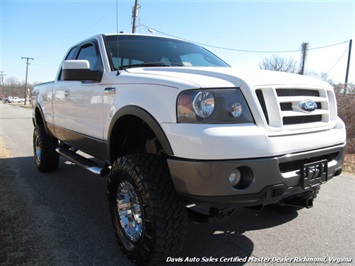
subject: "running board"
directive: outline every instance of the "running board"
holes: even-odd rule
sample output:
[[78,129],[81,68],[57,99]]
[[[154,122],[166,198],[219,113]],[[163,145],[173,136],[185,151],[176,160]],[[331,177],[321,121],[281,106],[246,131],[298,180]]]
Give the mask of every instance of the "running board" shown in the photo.
[[93,173],[101,176],[105,176],[109,174],[110,170],[107,166],[103,167],[99,166],[97,163],[78,154],[66,148],[61,147],[57,147],[59,148],[56,148],[56,152],[81,167]]

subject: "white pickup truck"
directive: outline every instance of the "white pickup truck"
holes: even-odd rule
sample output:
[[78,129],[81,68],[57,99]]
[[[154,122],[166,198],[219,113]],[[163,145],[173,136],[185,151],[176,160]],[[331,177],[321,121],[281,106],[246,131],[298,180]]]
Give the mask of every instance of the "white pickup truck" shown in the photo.
[[147,35],[117,34],[113,35],[97,35],[70,48],[61,64],[55,81],[34,86],[32,94],[34,130],[33,140],[35,163],[41,172],[54,171],[58,166],[60,154],[92,172],[104,176],[108,175],[108,200],[114,228],[123,252],[138,264],[153,264],[165,259],[181,248],[185,239],[187,221],[228,217],[236,208],[267,205],[276,203],[310,208],[321,185],[341,173],[346,140],[345,125],[337,115],[336,99],[333,89],[329,84],[305,76],[267,71],[245,72],[235,70],[213,54],[200,46],[176,39]]
[[24,98],[14,97],[10,97],[12,96],[5,98],[4,102],[7,103],[7,102],[10,103],[22,103],[26,100]]

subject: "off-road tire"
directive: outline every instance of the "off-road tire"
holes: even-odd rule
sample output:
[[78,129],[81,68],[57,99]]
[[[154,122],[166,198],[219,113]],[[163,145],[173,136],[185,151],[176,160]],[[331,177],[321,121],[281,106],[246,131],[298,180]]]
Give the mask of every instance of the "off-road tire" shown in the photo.
[[59,154],[55,150],[58,145],[58,140],[51,136],[47,134],[43,125],[36,125],[34,129],[33,136],[33,145],[34,157],[37,169],[41,172],[50,172],[56,170],[58,166],[59,162]]
[[[113,225],[120,246],[123,252],[133,261],[139,265],[153,265],[165,261],[167,256],[171,256],[182,248],[185,239],[186,233],[187,216],[184,202],[177,197],[170,175],[166,160],[157,155],[144,153],[124,156],[120,158],[113,164],[110,176],[108,180],[108,197]],[[140,214],[142,226],[138,225],[141,229],[141,235],[134,240],[130,239],[126,231],[122,225],[125,222],[120,218],[119,213],[118,192],[123,192],[122,183],[134,191],[130,195],[135,194],[136,198],[140,205]]]

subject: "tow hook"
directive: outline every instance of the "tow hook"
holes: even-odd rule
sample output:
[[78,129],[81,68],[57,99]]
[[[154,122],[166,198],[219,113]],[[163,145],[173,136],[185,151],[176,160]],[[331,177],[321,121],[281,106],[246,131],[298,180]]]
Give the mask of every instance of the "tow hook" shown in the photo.
[[192,222],[197,222],[202,223],[209,222],[217,220],[225,220],[231,216],[234,212],[236,208],[220,208],[208,207],[206,208],[202,207],[199,207],[195,208],[187,208],[189,220]]
[[313,203],[315,196],[315,191],[308,191],[300,195],[293,197],[284,199],[281,201],[281,205],[286,205],[298,207],[304,207],[308,209],[313,207]]

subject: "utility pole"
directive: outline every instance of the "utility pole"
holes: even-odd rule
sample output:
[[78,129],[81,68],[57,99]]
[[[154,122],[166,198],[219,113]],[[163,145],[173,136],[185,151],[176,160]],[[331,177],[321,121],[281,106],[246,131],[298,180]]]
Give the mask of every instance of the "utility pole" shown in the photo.
[[5,92],[4,81],[4,76],[6,76],[6,74],[4,74],[4,71],[0,71],[1,83],[1,89],[0,94],[1,96],[5,96]]
[[26,59],[26,72],[25,83],[24,94],[25,98],[24,105],[27,105],[27,96],[28,98],[27,91],[27,86],[28,70],[29,60],[34,60],[34,58],[26,57],[21,57],[21,59]]
[[304,75],[305,65],[306,59],[308,48],[308,43],[302,43],[301,50],[302,48],[301,65],[300,69],[299,74]]
[[347,89],[348,78],[350,65],[351,52],[352,46],[352,40],[351,38],[349,42],[348,55],[347,67],[346,71],[345,84],[345,88]]
[[132,15],[133,20],[132,27],[132,33],[135,33],[136,31],[136,20],[138,16],[138,8],[139,10],[138,0],[135,0],[135,4],[133,8]]

